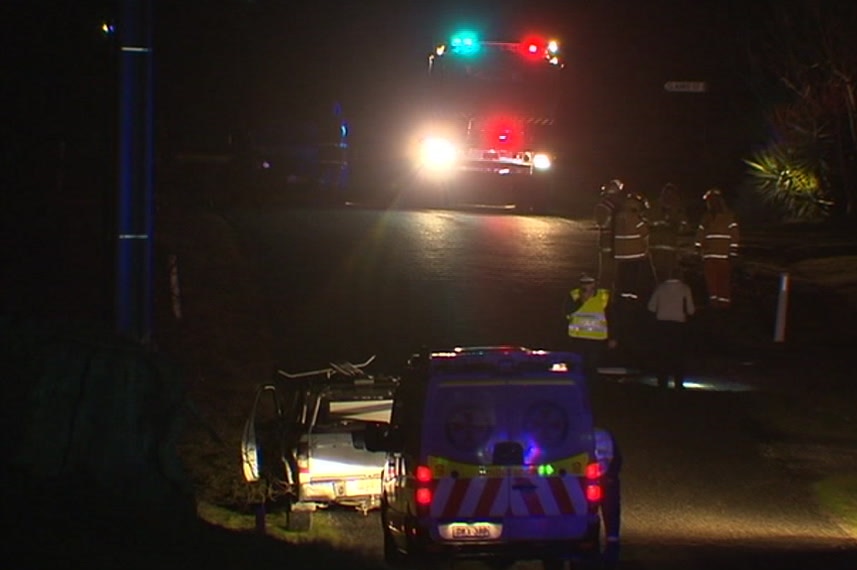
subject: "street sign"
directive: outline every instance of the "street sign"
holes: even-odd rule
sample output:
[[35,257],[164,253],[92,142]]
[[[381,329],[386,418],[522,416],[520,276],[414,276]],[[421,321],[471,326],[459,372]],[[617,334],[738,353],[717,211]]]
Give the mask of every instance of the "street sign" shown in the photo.
[[664,88],[666,91],[673,92],[683,92],[702,93],[707,91],[708,87],[706,82],[702,81],[672,81],[665,83]]

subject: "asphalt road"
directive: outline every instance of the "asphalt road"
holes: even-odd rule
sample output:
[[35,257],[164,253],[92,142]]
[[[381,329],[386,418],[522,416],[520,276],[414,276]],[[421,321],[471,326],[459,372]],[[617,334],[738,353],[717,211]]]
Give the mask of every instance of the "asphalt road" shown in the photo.
[[[379,211],[364,209],[246,209],[230,215],[258,266],[281,367],[297,371],[340,360],[360,361],[376,353],[378,370],[392,370],[419,346],[516,344],[537,348],[563,348],[565,323],[560,310],[565,293],[582,271],[594,271],[595,234],[588,222],[561,218],[453,211]],[[598,422],[616,431],[626,457],[623,479],[624,507],[623,568],[857,568],[857,543],[819,510],[808,490],[813,477],[793,471],[763,453],[765,438],[749,418],[760,392],[733,390],[736,385],[762,390],[771,383],[763,364],[757,364],[750,375],[733,374],[734,367],[718,365],[705,369],[711,390],[660,393],[641,378],[602,379],[592,384]],[[379,544],[377,520],[373,517],[339,522],[356,545]],[[747,355],[704,354],[699,363],[734,359],[739,367]]]

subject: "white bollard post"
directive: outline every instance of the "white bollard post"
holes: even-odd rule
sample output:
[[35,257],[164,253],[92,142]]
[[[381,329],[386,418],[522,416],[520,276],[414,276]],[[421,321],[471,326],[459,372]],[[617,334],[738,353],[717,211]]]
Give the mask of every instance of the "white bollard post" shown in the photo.
[[789,273],[785,272],[780,274],[780,282],[777,311],[774,335],[774,342],[783,342],[785,338],[785,333],[790,280]]

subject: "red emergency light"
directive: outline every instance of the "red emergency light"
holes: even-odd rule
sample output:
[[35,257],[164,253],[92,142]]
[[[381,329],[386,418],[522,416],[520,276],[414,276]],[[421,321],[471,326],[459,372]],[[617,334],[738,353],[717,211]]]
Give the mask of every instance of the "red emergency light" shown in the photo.
[[553,64],[559,64],[559,44],[557,40],[549,39],[538,36],[528,36],[523,39],[519,45],[519,51],[525,58],[536,61],[545,60]]
[[483,142],[485,147],[500,150],[516,151],[521,149],[524,141],[523,128],[519,121],[510,118],[500,117],[497,117],[486,120],[482,130]]
[[520,45],[520,50],[522,51],[523,55],[529,58],[539,59],[545,57],[547,53],[547,47],[548,43],[545,39],[538,37],[532,36],[524,39]]

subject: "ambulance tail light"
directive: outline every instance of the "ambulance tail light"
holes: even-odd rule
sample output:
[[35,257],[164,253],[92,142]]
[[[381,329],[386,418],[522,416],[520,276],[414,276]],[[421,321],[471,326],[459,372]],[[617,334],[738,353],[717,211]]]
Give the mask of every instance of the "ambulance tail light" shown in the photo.
[[586,498],[590,504],[599,503],[603,498],[603,489],[601,485],[602,469],[599,463],[595,462],[587,465],[585,471],[584,489]]
[[596,503],[600,502],[603,498],[603,490],[600,484],[596,483],[588,483],[586,487],[586,497],[588,502],[592,503]]
[[421,513],[425,513],[433,500],[433,475],[431,470],[428,466],[420,465],[415,468],[414,474],[416,482],[415,497],[415,501],[418,509]]
[[586,479],[592,481],[600,479],[602,475],[602,471],[600,463],[594,462],[587,465],[585,471],[585,475]]
[[431,504],[432,498],[432,492],[430,488],[425,487],[421,487],[416,489],[416,501],[418,505],[426,507]]
[[419,484],[426,484],[432,482],[433,476],[430,468],[423,465],[421,465],[416,468],[415,473],[415,478]]

